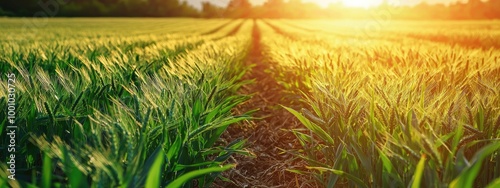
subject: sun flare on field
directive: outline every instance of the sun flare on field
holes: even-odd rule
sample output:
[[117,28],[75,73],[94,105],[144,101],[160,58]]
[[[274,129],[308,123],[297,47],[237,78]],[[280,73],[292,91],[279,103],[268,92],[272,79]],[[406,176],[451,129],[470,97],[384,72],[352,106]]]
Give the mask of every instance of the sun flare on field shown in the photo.
[[[349,7],[368,8],[373,7],[379,5],[384,1],[382,0],[340,0],[341,3],[345,6]],[[330,3],[335,3],[340,1],[338,0],[313,0],[314,2],[323,7],[327,7]]]

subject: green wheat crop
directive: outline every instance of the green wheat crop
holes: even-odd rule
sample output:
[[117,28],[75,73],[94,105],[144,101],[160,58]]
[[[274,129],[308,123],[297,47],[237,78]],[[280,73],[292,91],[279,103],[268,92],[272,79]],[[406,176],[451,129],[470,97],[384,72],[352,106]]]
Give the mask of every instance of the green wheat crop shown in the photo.
[[[463,29],[468,23],[457,24],[453,29],[433,23],[433,29],[416,29],[425,26],[424,22],[412,25],[399,22],[374,34],[364,34],[355,27],[341,22],[313,21],[269,21],[259,22],[264,34],[263,43],[266,47],[265,55],[273,65],[275,76],[288,90],[290,95],[301,96],[304,108],[286,108],[301,121],[305,129],[292,130],[304,149],[289,151],[308,163],[308,170],[292,169],[296,173],[309,175],[313,181],[304,184],[325,187],[449,187],[481,187],[498,185],[500,174],[500,130],[500,57],[498,33],[498,28],[493,28],[487,23],[478,24],[475,30]],[[439,34],[443,29],[448,29],[447,34]]]
[[[232,115],[231,109],[249,98],[235,93],[244,83],[238,81],[246,71],[241,64],[246,55],[250,41],[251,21],[234,20],[154,19],[51,19],[45,27],[37,28],[35,33],[22,33],[23,21],[12,19],[0,19],[2,38],[0,42],[0,89],[7,91],[6,77],[2,74],[11,72],[16,74],[18,145],[16,175],[19,181],[8,181],[5,163],[1,164],[1,184],[17,187],[156,187],[160,186],[173,187],[209,186],[221,172],[233,167],[223,162],[234,153],[244,154],[248,153],[243,149],[244,139],[236,140],[230,143],[219,143],[219,138],[228,126],[250,118],[247,114]],[[6,106],[6,93],[2,92],[0,96],[0,104]],[[6,146],[6,135],[1,132],[1,145]],[[0,130],[5,130],[6,118],[2,118]],[[5,149],[1,149],[2,158],[8,154]],[[6,108],[1,108],[0,114],[6,114]]]

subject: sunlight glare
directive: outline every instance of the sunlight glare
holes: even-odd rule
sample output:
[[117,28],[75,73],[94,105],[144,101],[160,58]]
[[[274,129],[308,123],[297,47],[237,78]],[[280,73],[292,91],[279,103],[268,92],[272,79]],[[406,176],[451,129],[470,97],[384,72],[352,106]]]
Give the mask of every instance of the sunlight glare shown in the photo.
[[339,1],[345,6],[349,7],[368,8],[373,7],[379,5],[384,1],[382,0],[309,0],[314,2],[322,7],[327,7],[329,4],[339,2]]
[[343,4],[348,7],[357,7],[368,8],[379,5],[384,1],[382,0],[342,0]]

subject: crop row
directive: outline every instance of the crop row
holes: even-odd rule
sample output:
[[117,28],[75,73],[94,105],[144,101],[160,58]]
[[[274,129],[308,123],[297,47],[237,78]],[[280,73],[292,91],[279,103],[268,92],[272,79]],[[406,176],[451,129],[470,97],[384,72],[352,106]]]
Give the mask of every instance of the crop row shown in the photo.
[[[15,187],[37,186],[44,187],[135,187],[139,186],[154,187],[162,186],[173,187],[207,186],[223,171],[233,167],[222,163],[234,153],[247,153],[243,148],[244,140],[236,140],[230,143],[219,143],[219,138],[228,126],[249,118],[246,114],[232,115],[231,110],[249,97],[235,94],[242,83],[238,82],[245,72],[241,64],[250,43],[251,21],[207,21],[193,27],[195,20],[178,20],[170,21],[155,33],[141,34],[142,29],[131,26],[135,21],[115,23],[101,30],[94,28],[83,31],[51,28],[74,24],[67,21],[52,20],[45,34],[31,40],[18,41],[12,32],[8,32],[11,38],[0,42],[2,53],[0,57],[0,70],[16,74],[16,117],[18,150],[16,154],[16,177],[19,181],[7,181],[7,163],[0,164],[1,184],[9,183]],[[134,34],[130,36],[113,36],[113,28],[122,28]],[[1,90],[7,90],[7,79],[2,75],[0,86]],[[0,146],[7,146],[7,135],[1,132]],[[7,106],[6,93],[0,93],[0,104]],[[7,121],[2,117],[1,130],[6,130]],[[6,30],[18,30],[21,26],[15,24]],[[10,156],[6,149],[1,148],[2,156]],[[179,25],[184,32],[180,34],[173,25]],[[156,27],[153,22],[138,27]],[[6,114],[6,108],[1,108],[0,114]],[[60,35],[64,36],[62,40],[57,40]]]
[[[500,51],[493,48],[470,48],[416,39],[405,35],[392,36],[388,33],[375,36],[349,36],[348,28],[339,35],[304,28],[312,28],[313,24],[302,23],[302,28],[295,27],[284,21],[264,21],[259,23],[262,33],[266,59],[272,63],[274,76],[290,91],[289,95],[301,96],[305,108],[299,109],[286,108],[302,122],[306,130],[292,130],[301,144],[303,149],[290,152],[308,163],[308,170],[291,170],[296,173],[309,175],[312,181],[303,183],[316,187],[352,186],[363,187],[468,187],[473,186],[484,187],[492,182],[491,187],[497,186],[500,175],[499,139],[500,135],[500,84]],[[464,35],[469,31],[463,30]]]
[[411,22],[387,20],[379,21],[334,21],[314,20],[312,21],[284,21],[283,23],[290,27],[300,28],[310,30],[321,33],[326,33],[332,35],[342,36],[345,38],[361,38],[366,40],[381,39],[398,41],[403,38],[410,38],[420,42],[431,42],[454,46],[455,45],[470,48],[476,48],[489,49],[491,48],[500,49],[500,28],[496,21],[468,21],[452,22],[430,21],[417,21]]

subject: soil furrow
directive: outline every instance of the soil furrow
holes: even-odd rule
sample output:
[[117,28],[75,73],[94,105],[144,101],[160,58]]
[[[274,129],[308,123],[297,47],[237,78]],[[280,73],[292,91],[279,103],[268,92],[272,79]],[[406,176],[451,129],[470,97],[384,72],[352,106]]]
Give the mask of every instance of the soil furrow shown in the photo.
[[270,73],[266,72],[269,68],[269,63],[262,54],[263,50],[261,43],[261,33],[255,19],[252,34],[252,43],[250,51],[245,62],[247,66],[255,66],[244,77],[245,80],[255,80],[255,82],[246,86],[240,93],[253,96],[251,99],[237,108],[237,113],[241,113],[255,109],[260,109],[253,116],[259,119],[246,122],[242,125],[238,126],[231,126],[223,137],[229,141],[239,138],[248,138],[248,144],[247,149],[255,154],[255,158],[240,156],[236,156],[232,157],[230,162],[238,164],[236,168],[224,173],[225,177],[229,178],[233,182],[217,182],[215,187],[297,187],[296,182],[297,179],[296,174],[286,171],[295,165],[299,166],[291,154],[284,153],[279,149],[292,149],[299,145],[296,140],[294,135],[287,130],[298,127],[299,123],[293,116],[280,106],[280,104],[288,105],[283,99],[284,89],[273,77]]

